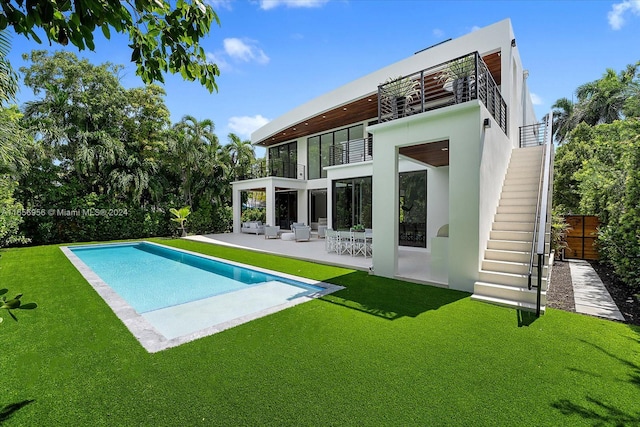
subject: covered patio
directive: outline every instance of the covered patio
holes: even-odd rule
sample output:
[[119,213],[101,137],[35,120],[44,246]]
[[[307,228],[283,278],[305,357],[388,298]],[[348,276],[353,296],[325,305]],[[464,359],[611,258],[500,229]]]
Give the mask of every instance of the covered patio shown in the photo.
[[[189,236],[184,239],[245,249],[326,264],[367,271],[372,267],[373,261],[370,257],[343,255],[337,254],[333,252],[329,253],[325,250],[325,239],[319,239],[314,232],[311,240],[301,242],[289,241],[278,239],[266,239],[261,235],[257,235],[241,233],[225,233],[221,234],[213,234]],[[431,271],[430,253],[420,249],[398,247],[398,273],[396,278],[416,283],[444,286],[437,278],[437,272]]]

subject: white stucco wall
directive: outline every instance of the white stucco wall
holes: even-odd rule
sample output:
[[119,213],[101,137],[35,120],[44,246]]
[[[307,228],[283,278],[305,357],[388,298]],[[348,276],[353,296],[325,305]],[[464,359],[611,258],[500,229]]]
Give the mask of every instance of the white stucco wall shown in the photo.
[[[511,63],[514,56],[519,63],[517,48],[511,48],[511,40],[514,38],[510,20],[506,19],[444,43],[415,54],[393,64],[389,65],[342,86],[310,101],[273,120],[264,126],[253,132],[251,138],[254,143],[270,136],[292,125],[303,121],[321,113],[363,97],[377,92],[377,87],[390,77],[396,77],[400,75],[407,75],[445,62],[460,56],[476,51],[482,55],[500,50],[503,58],[502,77],[504,83],[510,81]],[[503,96],[508,104],[511,99],[511,90],[508,85],[503,84]]]
[[481,155],[480,133],[482,124],[480,103],[475,101],[378,125],[368,128],[374,135],[373,186],[374,190],[373,201],[374,214],[373,219],[374,241],[383,241],[385,245],[375,245],[373,260],[375,274],[392,278],[397,274],[398,212],[398,147],[438,141],[448,138],[450,162],[447,180],[444,170],[435,179],[448,183],[448,209],[437,213],[442,219],[447,218],[450,225],[449,250],[450,263],[449,274],[449,287],[470,292],[477,277],[479,264],[479,206],[480,190],[479,179]]
[[[499,202],[505,175],[514,145],[512,139],[508,138],[493,120],[489,128],[481,128],[480,135],[480,167],[478,179],[479,185],[479,203],[478,210],[479,234],[478,238],[479,264],[482,260]],[[480,108],[481,118],[481,123],[491,116],[483,104]]]

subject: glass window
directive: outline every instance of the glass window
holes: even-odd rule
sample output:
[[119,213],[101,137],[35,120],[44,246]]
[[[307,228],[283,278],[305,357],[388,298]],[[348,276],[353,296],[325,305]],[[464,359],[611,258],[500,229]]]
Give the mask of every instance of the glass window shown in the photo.
[[[321,135],[320,149],[321,163],[321,168],[332,165],[331,158],[332,153],[333,137],[333,133],[329,133],[327,134]],[[321,171],[321,177],[326,178],[326,172],[323,168]]]
[[337,180],[333,182],[333,228],[337,230],[345,230],[356,225],[360,224],[367,228],[372,228],[372,177],[362,177],[353,179]]
[[308,138],[308,179],[316,179],[321,177],[320,152],[320,139],[319,135],[314,137]]
[[399,177],[400,202],[399,221],[399,245],[404,246],[421,247],[426,248],[427,193],[427,170],[422,171],[401,173]]

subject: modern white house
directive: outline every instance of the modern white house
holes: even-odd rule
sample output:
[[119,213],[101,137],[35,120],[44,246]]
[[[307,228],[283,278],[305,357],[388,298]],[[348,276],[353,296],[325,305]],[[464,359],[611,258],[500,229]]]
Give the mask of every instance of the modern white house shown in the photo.
[[[327,226],[338,231],[360,225],[373,230],[372,274],[393,278],[400,277],[398,258],[404,251],[411,250],[416,260],[428,267],[422,281],[474,293],[476,299],[533,310],[536,306],[536,289],[529,289],[529,279],[546,275],[546,269],[537,273],[539,239],[548,257],[548,193],[552,149],[545,149],[545,122],[538,124],[527,86],[527,72],[522,66],[511,22],[507,19],[463,36],[433,46],[318,97],[272,121],[252,134],[252,143],[267,149],[267,168],[233,183],[234,233],[241,232],[242,192],[263,190],[266,194],[266,223],[287,229],[292,222],[305,222],[315,228],[326,221]],[[541,310],[544,306],[546,280],[541,281]],[[534,237],[542,228],[542,239]]]

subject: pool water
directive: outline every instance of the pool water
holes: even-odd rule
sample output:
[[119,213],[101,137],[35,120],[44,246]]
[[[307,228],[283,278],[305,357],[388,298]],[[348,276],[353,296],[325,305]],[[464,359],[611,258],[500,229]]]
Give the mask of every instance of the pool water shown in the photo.
[[140,314],[183,304],[272,282],[276,282],[300,288],[298,294],[309,294],[325,289],[247,268],[221,262],[146,242],[138,242],[131,244],[99,245],[92,247],[70,247],[69,249],[96,274]]

